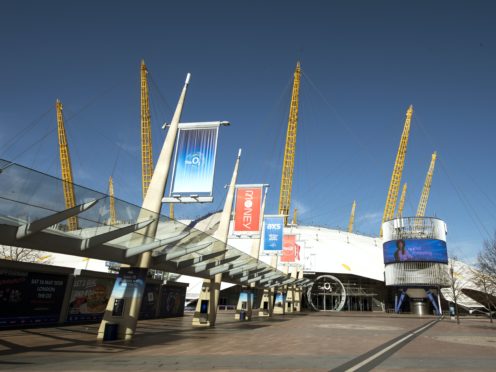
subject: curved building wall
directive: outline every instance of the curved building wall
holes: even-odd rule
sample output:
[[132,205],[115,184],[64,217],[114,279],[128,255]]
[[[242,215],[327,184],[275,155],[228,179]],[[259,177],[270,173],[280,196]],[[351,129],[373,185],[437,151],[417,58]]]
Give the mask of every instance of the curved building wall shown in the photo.
[[383,222],[383,249],[385,268],[385,281],[387,286],[444,286],[449,285],[449,279],[446,274],[448,260],[446,243],[447,227],[444,221],[436,218],[426,217],[405,217]]

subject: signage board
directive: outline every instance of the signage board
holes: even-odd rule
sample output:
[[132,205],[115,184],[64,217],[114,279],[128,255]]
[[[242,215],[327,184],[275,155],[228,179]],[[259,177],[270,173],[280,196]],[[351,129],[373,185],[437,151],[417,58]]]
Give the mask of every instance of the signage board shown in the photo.
[[263,237],[265,251],[281,251],[283,248],[283,239],[284,217],[282,216],[264,216],[264,228],[263,232],[264,238]]
[[233,232],[240,234],[258,234],[260,230],[260,217],[261,207],[262,187],[250,187],[238,186],[236,189],[235,215]]
[[398,262],[415,261],[444,263],[448,263],[447,249],[446,242],[438,239],[400,239],[386,242],[383,244],[384,262],[385,264]]

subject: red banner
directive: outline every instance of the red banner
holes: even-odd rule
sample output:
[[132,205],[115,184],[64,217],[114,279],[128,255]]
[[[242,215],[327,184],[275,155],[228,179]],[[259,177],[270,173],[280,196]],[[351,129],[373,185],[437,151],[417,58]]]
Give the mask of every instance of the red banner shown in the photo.
[[296,235],[284,235],[283,240],[283,249],[281,258],[281,262],[286,263],[292,263],[300,261],[300,246],[296,242]]
[[237,191],[235,211],[234,228],[234,233],[258,233],[260,230],[260,213],[261,205],[262,187],[238,187]]

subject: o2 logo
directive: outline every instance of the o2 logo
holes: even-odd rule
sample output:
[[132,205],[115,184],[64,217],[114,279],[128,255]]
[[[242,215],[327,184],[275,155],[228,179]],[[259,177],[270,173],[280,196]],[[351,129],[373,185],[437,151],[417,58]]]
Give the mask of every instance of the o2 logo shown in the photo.
[[332,284],[328,282],[324,282],[323,285],[319,285],[318,288],[320,290],[321,290],[329,292],[333,292],[333,290],[331,285]]
[[198,168],[203,164],[204,158],[202,154],[198,152],[194,153],[192,153],[187,155],[185,160],[185,164],[191,167]]

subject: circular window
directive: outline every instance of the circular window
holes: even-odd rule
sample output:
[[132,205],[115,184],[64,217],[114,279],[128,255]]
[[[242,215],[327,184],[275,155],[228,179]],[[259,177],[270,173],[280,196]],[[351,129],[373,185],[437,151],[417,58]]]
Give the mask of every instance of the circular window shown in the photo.
[[308,289],[307,294],[308,301],[311,307],[316,311],[341,311],[345,304],[346,298],[346,292],[344,287],[340,280],[332,275],[322,275],[316,278],[312,286]]

